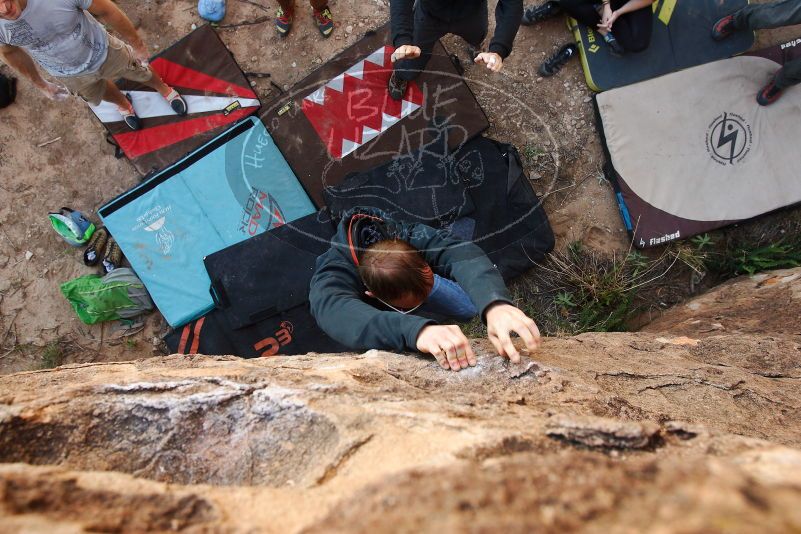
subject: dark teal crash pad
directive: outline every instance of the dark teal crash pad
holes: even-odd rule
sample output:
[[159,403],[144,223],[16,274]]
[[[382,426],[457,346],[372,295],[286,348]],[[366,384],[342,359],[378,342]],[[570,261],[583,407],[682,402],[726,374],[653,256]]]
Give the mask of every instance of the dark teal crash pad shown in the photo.
[[745,52],[754,44],[754,33],[749,31],[742,31],[721,42],[715,42],[711,37],[711,27],[718,19],[747,5],[749,0],[657,0],[653,5],[653,34],[650,47],[643,52],[627,54],[619,58],[613,57],[597,32],[568,17],[568,24],[578,44],[586,80],[591,89],[598,92],[635,83],[687,68],[730,57]]

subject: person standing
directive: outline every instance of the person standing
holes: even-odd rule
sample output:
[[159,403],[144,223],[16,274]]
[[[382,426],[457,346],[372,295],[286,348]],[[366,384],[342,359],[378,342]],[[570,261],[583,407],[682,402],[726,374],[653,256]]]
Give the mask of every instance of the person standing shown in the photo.
[[[409,81],[415,79],[425,67],[430,59],[436,40],[450,33],[461,36],[473,49],[479,49],[488,32],[488,9],[487,0],[416,0],[390,0],[390,9],[392,40],[395,50],[391,57],[394,67],[388,86],[391,97],[396,100],[402,99]],[[493,72],[499,72],[506,57],[511,53],[514,39],[520,26],[523,5],[521,0],[498,0],[495,11],[496,27],[487,52],[476,53],[474,63],[482,63]]]
[[[320,33],[325,37],[329,37],[333,33],[334,24],[331,12],[328,6],[327,0],[309,0],[313,10],[313,17]],[[294,21],[294,0],[277,0],[280,6],[275,19],[276,30],[281,37],[285,37],[291,29]]]
[[[784,0],[771,3],[749,5],[728,16],[722,18],[715,23],[712,29],[712,38],[718,41],[722,40],[738,31],[747,30],[771,29],[796,24],[801,24],[801,0]],[[763,106],[769,105],[778,100],[786,89],[801,82],[801,58],[797,58],[786,63],[757,94],[756,98],[758,103]]]
[[[0,0],[0,58],[39,88],[49,99],[59,101],[66,99],[70,91],[96,106],[104,100],[115,104],[127,126],[133,130],[141,129],[141,124],[131,102],[111,81],[120,77],[145,84],[159,92],[179,116],[187,113],[187,104],[176,90],[166,85],[148,65],[147,47],[126,15],[110,0]],[[97,19],[109,26],[122,36],[129,44],[109,34]],[[36,67],[35,62],[55,79],[55,83],[44,79]]]

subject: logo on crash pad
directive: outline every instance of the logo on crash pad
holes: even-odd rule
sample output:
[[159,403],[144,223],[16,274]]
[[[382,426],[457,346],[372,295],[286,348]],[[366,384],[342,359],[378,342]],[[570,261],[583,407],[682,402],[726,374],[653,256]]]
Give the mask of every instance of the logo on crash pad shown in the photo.
[[752,141],[752,131],[750,126],[742,116],[731,112],[725,112],[713,119],[709,124],[706,135],[706,149],[712,159],[722,165],[734,165],[742,162],[750,152]]
[[137,218],[137,223],[132,229],[132,231],[143,230],[155,234],[155,240],[162,254],[166,256],[170,253],[175,241],[175,236],[165,225],[167,220],[167,216],[172,210],[172,205],[164,206],[158,205],[146,211],[146,212]]
[[597,44],[594,44],[587,49],[592,53],[596,53],[600,48]]

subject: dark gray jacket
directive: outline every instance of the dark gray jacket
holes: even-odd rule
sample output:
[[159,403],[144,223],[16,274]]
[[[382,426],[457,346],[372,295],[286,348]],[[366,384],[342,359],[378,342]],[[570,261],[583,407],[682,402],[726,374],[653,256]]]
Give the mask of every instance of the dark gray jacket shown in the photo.
[[[383,238],[399,238],[405,240],[420,251],[435,273],[456,281],[467,293],[482,316],[490,304],[500,301],[510,303],[512,299],[500,274],[481,249],[473,243],[456,240],[426,225],[398,223],[387,220],[378,209],[357,209],[343,217],[336,234],[331,241],[331,249],[318,258],[316,270],[310,285],[311,312],[320,327],[332,338],[346,346],[356,349],[416,350],[416,341],[421,328],[436,321],[411,314],[405,315],[394,311],[382,310],[369,303],[375,301],[364,296],[366,289],[359,275],[354,257],[358,257],[358,251]],[[364,219],[371,218],[357,235],[349,231],[353,217]]]
[[[499,0],[495,10],[496,25],[494,34],[488,48],[490,52],[498,53],[504,59],[511,53],[514,40],[519,28],[523,13],[523,0]],[[444,22],[458,21],[467,17],[473,17],[482,12],[487,0],[419,0],[421,9],[428,15]],[[413,44],[413,10],[414,0],[391,0],[390,9],[393,45],[397,47]]]

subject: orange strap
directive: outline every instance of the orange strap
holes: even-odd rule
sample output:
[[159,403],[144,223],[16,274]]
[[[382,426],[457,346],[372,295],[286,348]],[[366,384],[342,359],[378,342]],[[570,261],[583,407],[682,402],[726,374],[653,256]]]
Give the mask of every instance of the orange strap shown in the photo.
[[195,324],[194,333],[194,337],[191,348],[189,354],[196,354],[198,349],[200,338],[200,332],[202,328],[203,324],[205,320],[205,317],[201,317]]
[[183,329],[181,336],[180,341],[177,352],[183,354],[185,353],[186,345],[189,335],[191,331],[191,327],[188,323]]

